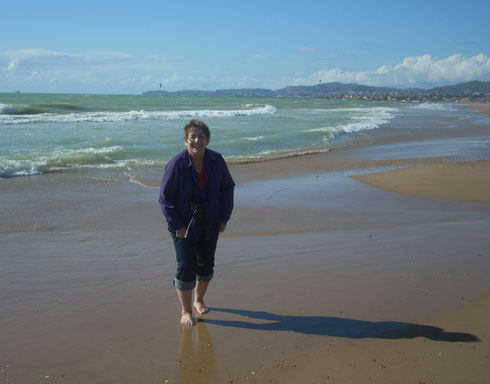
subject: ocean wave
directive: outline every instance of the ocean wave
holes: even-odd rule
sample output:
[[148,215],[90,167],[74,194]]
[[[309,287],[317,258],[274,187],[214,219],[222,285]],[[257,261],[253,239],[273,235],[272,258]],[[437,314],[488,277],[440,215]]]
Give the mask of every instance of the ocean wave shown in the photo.
[[75,104],[67,102],[52,102],[48,103],[41,103],[37,105],[41,108],[60,110],[77,111],[83,110],[86,109]]
[[350,117],[348,122],[334,126],[327,126],[303,130],[303,132],[310,133],[308,132],[314,133],[318,132],[327,134],[331,138],[336,138],[339,134],[359,132],[359,131],[376,129],[389,122],[396,116],[391,112],[396,112],[399,110],[395,108],[389,108],[377,107],[375,108],[349,108],[349,110],[356,112],[363,112],[363,115],[354,115]]
[[[61,150],[55,151],[49,154],[31,154],[27,157],[15,159],[0,160],[0,178],[5,178],[17,176],[29,176],[73,169],[94,168],[121,168],[126,167],[132,163],[138,163],[138,165],[144,165],[140,160],[124,158],[127,154],[125,149],[119,146],[111,146],[113,147],[95,148],[86,148],[74,150]],[[145,161],[148,163],[155,163],[152,161]]]
[[39,108],[24,104],[0,104],[0,117],[4,115],[10,116],[15,115],[35,115],[43,112],[43,110]]
[[0,114],[13,114],[15,110],[14,109],[11,105],[7,105],[0,103]]
[[84,108],[71,103],[65,102],[51,102],[49,103],[36,103],[35,105],[21,104],[4,104],[0,103],[0,115],[12,115],[16,116],[21,115],[32,115],[51,114],[56,115],[59,113],[63,114],[69,111],[79,111],[84,110]]
[[268,105],[257,106],[249,109],[221,110],[194,110],[172,111],[134,111],[115,112],[111,111],[97,112],[67,113],[69,114],[45,113],[33,115],[31,114],[22,114],[20,109],[10,106],[0,104],[0,123],[7,124],[53,123],[101,122],[119,122],[132,121],[155,120],[173,120],[185,118],[235,117],[274,114],[277,110],[274,106]]
[[454,107],[448,104],[438,103],[421,103],[419,104],[414,106],[411,108],[418,109],[430,110],[445,111],[454,111]]
[[255,142],[259,141],[264,140],[265,137],[261,135],[260,136],[248,137],[242,137],[235,139],[229,141],[229,143],[236,143],[251,142]]
[[256,163],[264,161],[268,161],[272,160],[289,158],[320,153],[324,153],[332,150],[329,148],[305,148],[301,149],[275,149],[265,150],[261,151],[256,154],[240,155],[230,156],[226,158],[227,162],[230,164],[237,164]]
[[389,107],[347,107],[345,108],[333,108],[317,109],[322,111],[331,112],[344,112],[342,113],[350,112],[373,113],[394,113],[399,112],[399,108]]

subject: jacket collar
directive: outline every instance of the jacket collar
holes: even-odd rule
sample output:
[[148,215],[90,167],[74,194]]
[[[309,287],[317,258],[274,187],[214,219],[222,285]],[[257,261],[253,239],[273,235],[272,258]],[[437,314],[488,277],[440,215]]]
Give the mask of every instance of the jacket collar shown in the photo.
[[[207,170],[208,171],[216,159],[216,155],[215,155],[214,151],[210,150],[206,147],[205,154],[206,174],[208,174]],[[192,160],[187,150],[185,150],[184,153],[185,163],[187,167],[192,167]]]

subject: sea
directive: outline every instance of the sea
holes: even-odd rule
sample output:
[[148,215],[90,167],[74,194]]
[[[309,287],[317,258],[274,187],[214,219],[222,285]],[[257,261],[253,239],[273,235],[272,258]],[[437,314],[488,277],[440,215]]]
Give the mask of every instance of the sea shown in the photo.
[[272,98],[227,98],[129,95],[49,94],[5,94],[0,94],[0,179],[59,173],[75,173],[94,176],[123,175],[131,178],[159,173],[172,156],[184,149],[183,128],[190,119],[204,120],[211,129],[211,141],[209,147],[221,153],[229,163],[250,162],[325,151],[375,138],[384,138],[402,135],[422,135],[435,130],[457,130],[469,125],[487,125],[489,120],[458,104],[449,104],[391,101]]

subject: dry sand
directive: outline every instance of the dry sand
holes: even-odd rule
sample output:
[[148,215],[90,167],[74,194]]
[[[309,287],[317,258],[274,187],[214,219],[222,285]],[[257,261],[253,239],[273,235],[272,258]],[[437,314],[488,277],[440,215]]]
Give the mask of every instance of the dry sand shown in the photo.
[[465,162],[428,164],[373,174],[355,176],[355,178],[375,187],[399,193],[431,198],[445,199],[466,202],[472,202],[490,204],[490,162],[485,160],[480,162]]
[[[489,160],[452,162],[442,157],[414,157],[407,150],[395,159],[364,158],[366,152],[375,142],[364,147],[231,167],[238,184],[236,210],[218,246],[216,274],[206,300],[213,310],[192,329],[179,326],[179,308],[171,282],[175,266],[172,245],[156,203],[158,179],[147,183],[147,187],[133,183],[50,176],[15,179],[1,185],[3,221],[0,225],[3,267],[0,273],[0,302],[2,306],[0,354],[0,381],[12,383],[362,383],[487,383],[490,376],[490,296],[488,280],[490,268]],[[380,154],[399,152],[404,142],[384,143]]]

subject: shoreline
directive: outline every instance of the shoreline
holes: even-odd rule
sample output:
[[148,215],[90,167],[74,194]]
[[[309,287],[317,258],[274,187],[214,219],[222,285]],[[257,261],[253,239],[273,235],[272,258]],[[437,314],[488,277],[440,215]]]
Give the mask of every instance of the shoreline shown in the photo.
[[[244,158],[238,157],[227,157],[228,164],[239,169],[252,165],[257,165],[269,167],[268,163],[275,163],[289,160],[293,162],[297,159],[319,156],[318,164],[323,164],[324,155],[331,153],[342,152],[347,149],[359,148],[360,149],[392,142],[413,142],[431,138],[436,140],[445,137],[464,137],[464,129],[452,130],[449,123],[441,132],[440,127],[434,130],[430,129],[416,130],[416,138],[413,131],[406,128],[397,134],[387,133],[392,128],[389,123],[360,134],[354,132],[350,134],[351,140],[343,142],[342,140],[324,144],[324,146],[313,149],[300,149],[279,151],[266,157],[257,158],[253,156]],[[165,163],[160,166],[154,166],[137,168],[129,167],[114,168],[102,166],[98,168],[84,168],[83,166],[70,168],[50,168],[44,173],[34,165],[31,170],[21,174],[14,173],[9,175],[7,171],[5,178],[0,178],[0,182],[15,178],[47,176],[74,178],[78,177],[82,178],[94,176],[104,179],[113,179],[117,181],[137,181],[142,180],[143,184],[155,185],[155,179],[159,178]],[[490,116],[489,104],[463,103],[457,104],[447,103],[460,111],[472,111]],[[470,130],[486,131],[475,124]],[[445,157],[442,152],[432,157]],[[283,172],[280,177],[288,177],[287,173]],[[330,168],[324,168],[325,172],[333,169],[331,164]],[[344,168],[352,166],[352,164],[344,164]],[[424,106],[424,102],[418,105]],[[442,106],[445,104],[435,103]]]
[[[0,323],[4,334],[0,350],[1,378],[11,382],[126,383],[232,382],[236,383],[351,382],[484,382],[490,373],[488,320],[490,313],[488,276],[490,272],[488,241],[490,207],[479,196],[473,204],[447,194],[454,184],[461,184],[463,199],[488,190],[488,159],[476,162],[471,158],[485,149],[475,144],[488,127],[458,132],[456,137],[404,138],[373,142],[329,152],[251,164],[229,166],[237,182],[236,207],[226,232],[221,237],[217,255],[216,277],[205,301],[212,309],[196,327],[184,330],[179,323],[179,306],[171,283],[175,267],[172,244],[156,200],[160,180],[98,180],[56,175],[0,183],[5,221],[0,226],[3,266],[0,277],[0,302],[5,311]],[[391,193],[388,188],[403,179],[409,186],[427,175],[438,190],[436,198],[421,197],[428,184],[420,182],[410,194]],[[383,189],[374,188],[357,178],[383,177]],[[454,155],[462,147],[469,158]]]

